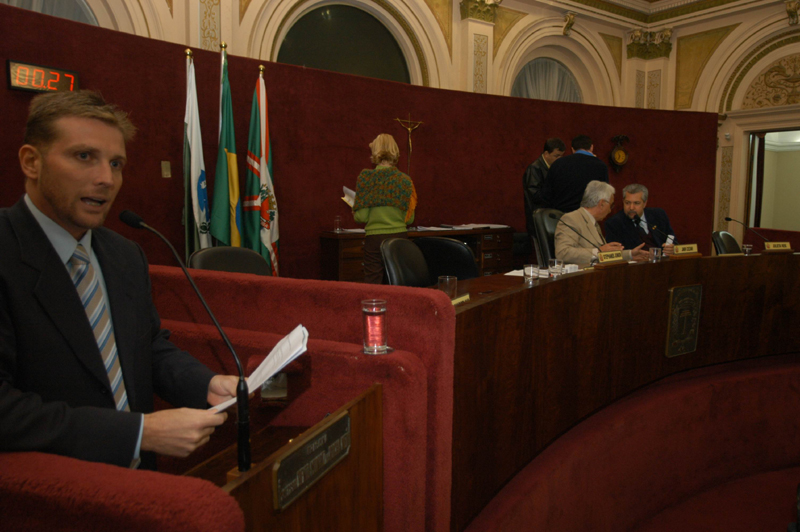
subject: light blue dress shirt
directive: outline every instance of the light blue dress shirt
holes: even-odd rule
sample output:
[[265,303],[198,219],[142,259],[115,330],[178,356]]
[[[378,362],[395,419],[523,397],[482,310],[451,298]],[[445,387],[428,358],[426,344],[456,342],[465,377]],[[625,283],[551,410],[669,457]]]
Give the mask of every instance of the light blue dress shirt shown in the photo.
[[[28,208],[47,237],[65,267],[69,272],[68,262],[72,256],[78,244],[82,244],[89,254],[90,262],[98,277],[100,288],[107,307],[111,309],[107,296],[107,290],[102,269],[91,245],[92,237],[92,231],[88,230],[79,242],[65,229],[39,210],[26,193],[24,200]],[[133,458],[135,460],[139,458],[143,431],[143,413],[141,416],[139,435]],[[113,320],[109,310],[109,320],[113,329]]]

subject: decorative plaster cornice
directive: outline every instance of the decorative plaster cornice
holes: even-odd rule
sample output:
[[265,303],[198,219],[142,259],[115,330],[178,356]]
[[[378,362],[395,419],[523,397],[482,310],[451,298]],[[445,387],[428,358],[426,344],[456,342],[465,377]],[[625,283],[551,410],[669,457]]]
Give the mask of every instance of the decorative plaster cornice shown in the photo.
[[478,20],[493,24],[495,21],[495,13],[499,3],[491,2],[487,2],[484,0],[461,0],[460,4],[461,20],[470,19]]
[[743,79],[752,68],[762,59],[771,52],[788,45],[800,42],[800,29],[793,29],[776,36],[762,43],[746,55],[737,66],[729,78],[720,101],[719,112],[721,113],[732,110],[733,99]]
[[658,58],[669,58],[672,50],[672,44],[671,40],[673,32],[672,28],[666,28],[657,32],[643,31],[637,28],[631,32],[630,38],[630,42],[627,46],[627,59],[638,58],[648,60]]

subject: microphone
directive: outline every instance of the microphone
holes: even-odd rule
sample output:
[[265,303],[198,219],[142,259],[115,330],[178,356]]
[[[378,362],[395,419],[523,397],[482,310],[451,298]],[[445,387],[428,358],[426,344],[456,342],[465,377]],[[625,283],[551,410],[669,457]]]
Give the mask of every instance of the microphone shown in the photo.
[[742,222],[738,220],[733,219],[729,217],[725,217],[725,220],[729,222],[732,221],[738,223],[761,238],[762,240],[766,242],[770,242],[770,240],[754,230],[754,229],[748,226],[747,226]]
[[167,244],[191,285],[233,356],[239,373],[239,381],[237,386],[238,426],[238,467],[241,472],[248,471],[251,467],[251,459],[248,386],[245,380],[244,373],[240,360],[227,336],[221,327],[172,244],[162,234],[152,227],[146,224],[140,216],[128,210],[123,210],[119,216],[120,220],[127,225],[136,229],[145,229],[153,233]]
[[551,213],[547,216],[552,219],[557,220],[562,223],[569,228],[579,236],[591,244],[595,248],[600,249],[601,245],[597,245],[597,244],[592,242],[586,237],[579,232],[574,228],[565,222],[557,217],[554,213]]

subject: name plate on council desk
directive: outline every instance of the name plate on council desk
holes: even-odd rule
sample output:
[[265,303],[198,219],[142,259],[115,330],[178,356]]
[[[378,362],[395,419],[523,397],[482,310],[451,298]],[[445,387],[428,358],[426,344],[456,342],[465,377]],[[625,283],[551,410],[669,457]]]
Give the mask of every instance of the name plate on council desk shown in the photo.
[[283,510],[326,474],[339,462],[349,454],[351,441],[350,418],[347,410],[334,417],[324,420],[319,427],[310,430],[309,434],[303,434],[291,442],[289,448],[273,463],[273,490],[275,510]]
[[622,251],[611,251],[607,252],[598,252],[598,260],[600,264],[611,262],[617,262],[623,260],[623,255]]
[[765,242],[765,251],[792,251],[791,244],[788,242]]
[[675,245],[673,249],[674,249],[674,255],[694,254],[698,253],[698,249],[697,244],[686,244],[682,245]]

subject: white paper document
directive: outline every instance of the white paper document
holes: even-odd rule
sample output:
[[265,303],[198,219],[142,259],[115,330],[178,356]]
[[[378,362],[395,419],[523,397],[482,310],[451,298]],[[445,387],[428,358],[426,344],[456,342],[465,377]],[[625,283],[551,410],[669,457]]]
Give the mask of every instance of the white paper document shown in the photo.
[[343,186],[343,196],[341,199],[344,201],[352,208],[354,204],[355,200],[355,191],[347,187]]
[[450,225],[447,227],[456,230],[464,230],[487,229],[495,229],[506,228],[510,226],[499,224],[464,224],[460,225]]
[[[287,365],[307,350],[308,332],[302,325],[298,325],[292,332],[279,341],[262,363],[251,374],[248,379],[248,390],[250,394],[259,389],[264,382],[276,374]],[[208,409],[219,413],[238,401],[235,397]]]
[[434,227],[422,226],[418,226],[417,225],[416,230],[421,232],[426,231],[451,231],[452,229],[448,227]]

